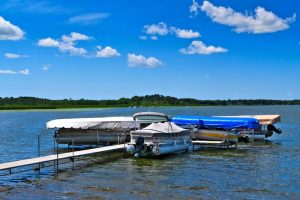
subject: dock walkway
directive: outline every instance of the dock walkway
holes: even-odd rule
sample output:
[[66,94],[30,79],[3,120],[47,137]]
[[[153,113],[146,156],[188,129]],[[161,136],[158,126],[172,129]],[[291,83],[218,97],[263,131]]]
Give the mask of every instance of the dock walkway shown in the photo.
[[116,145],[101,147],[90,149],[77,151],[65,153],[57,154],[46,156],[38,157],[27,159],[16,161],[11,162],[3,163],[0,164],[0,170],[10,170],[14,168],[23,167],[25,166],[39,164],[52,161],[57,161],[63,159],[72,158],[85,155],[89,155],[97,153],[101,153],[106,152],[120,150],[125,148],[124,144],[118,144],[120,145]]

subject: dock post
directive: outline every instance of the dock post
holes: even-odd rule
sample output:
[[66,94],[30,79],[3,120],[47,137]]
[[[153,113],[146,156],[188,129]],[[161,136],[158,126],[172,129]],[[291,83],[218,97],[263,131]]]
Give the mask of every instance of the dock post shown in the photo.
[[72,147],[73,155],[72,159],[73,167],[72,169],[74,170],[75,169],[74,156],[74,139],[72,139]]
[[[38,156],[39,158],[41,154],[40,153],[40,133],[38,133]],[[39,163],[39,169],[38,167],[39,171],[39,175],[40,173],[41,163]]]
[[98,127],[97,130],[97,147],[101,146],[99,144],[99,138]]
[[57,174],[59,171],[59,161],[58,157],[59,159],[58,147],[58,143],[56,140],[56,149],[57,159],[56,164],[56,168]]
[[126,136],[124,132],[123,136],[124,134],[124,143],[123,156],[124,160],[125,159],[126,151],[125,145],[126,141]]

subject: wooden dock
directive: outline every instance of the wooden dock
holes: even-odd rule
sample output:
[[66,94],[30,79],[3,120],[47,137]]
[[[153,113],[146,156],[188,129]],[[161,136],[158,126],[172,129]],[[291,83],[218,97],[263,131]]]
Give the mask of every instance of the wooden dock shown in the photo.
[[59,160],[65,159],[69,158],[72,159],[75,157],[86,155],[89,155],[98,153],[102,153],[112,151],[120,150],[125,148],[125,144],[120,144],[116,145],[101,147],[84,150],[76,151],[65,153],[57,154],[46,156],[38,157],[27,159],[16,161],[11,162],[3,163],[0,164],[0,170],[9,170],[11,174],[11,169],[22,167],[30,165],[41,164],[47,162],[53,161],[57,161],[57,165]]

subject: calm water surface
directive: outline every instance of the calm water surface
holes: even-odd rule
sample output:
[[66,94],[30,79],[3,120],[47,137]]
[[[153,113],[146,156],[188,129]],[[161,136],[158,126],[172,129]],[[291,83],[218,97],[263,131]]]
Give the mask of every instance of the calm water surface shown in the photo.
[[0,177],[0,199],[129,199],[264,199],[300,199],[300,106],[238,106],[234,107],[185,107],[153,108],[125,108],[103,109],[71,110],[41,111],[0,111],[0,163],[37,156],[37,133],[41,134],[41,155],[48,155],[54,153],[53,146],[52,131],[45,128],[45,123],[50,120],[58,118],[89,117],[115,116],[130,115],[136,112],[145,111],[158,111],[173,115],[180,114],[219,115],[276,114],[281,114],[282,121],[278,126],[285,132],[280,135],[273,135],[268,143],[243,144],[234,150],[202,150],[174,156],[170,156],[157,159],[139,159],[129,158],[123,159],[121,152],[110,155],[90,156],[82,158],[76,163],[75,170],[71,170],[71,166],[65,165],[61,173],[55,174],[52,167],[42,169],[41,174],[31,171]]

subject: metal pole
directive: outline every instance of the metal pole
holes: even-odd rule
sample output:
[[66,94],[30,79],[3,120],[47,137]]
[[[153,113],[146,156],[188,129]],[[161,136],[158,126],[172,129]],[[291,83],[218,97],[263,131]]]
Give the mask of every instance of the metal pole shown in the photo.
[[[38,157],[40,157],[40,133],[38,133]],[[40,174],[40,169],[41,167],[39,162],[39,164],[39,172]]]
[[74,139],[72,139],[72,147],[73,155],[72,159],[73,167],[73,171],[75,169],[74,156]]
[[58,174],[59,167],[59,163],[57,162],[59,162],[58,157],[59,159],[58,152],[58,143],[56,140],[56,150],[57,156],[56,169]]
[[125,146],[126,136],[125,131],[123,135],[124,135],[124,146],[123,153],[123,157],[125,160],[125,155],[126,151]]
[[99,148],[99,138],[98,127],[97,130],[97,145]]
[[[55,147],[56,147],[55,143],[56,139],[57,138],[53,137],[53,150],[55,153]],[[56,171],[55,166],[55,161],[54,159],[53,168],[54,166],[54,171]]]

